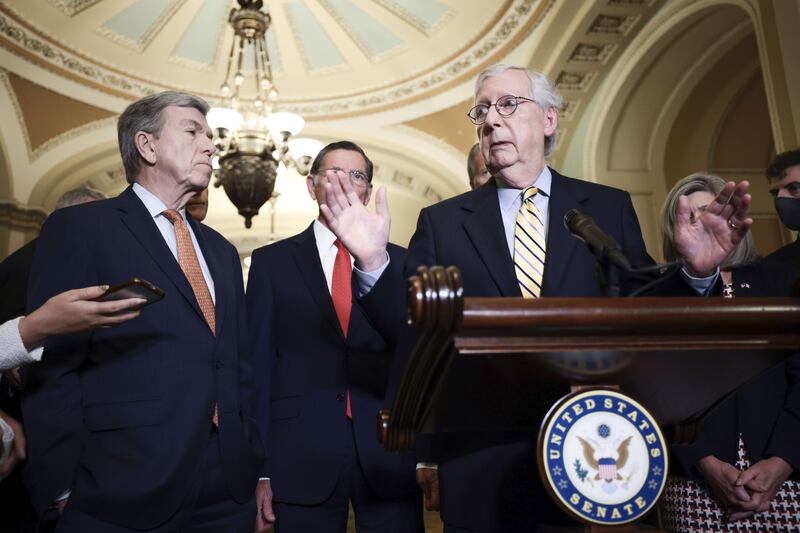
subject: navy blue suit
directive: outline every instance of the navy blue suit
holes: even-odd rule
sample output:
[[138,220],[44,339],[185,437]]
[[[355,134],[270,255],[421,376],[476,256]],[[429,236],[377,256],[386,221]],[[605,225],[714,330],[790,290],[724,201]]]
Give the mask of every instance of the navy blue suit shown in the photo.
[[800,239],[797,239],[791,243],[784,246],[773,252],[765,258],[765,262],[769,264],[780,263],[788,265],[799,271],[800,269]]
[[166,298],[144,309],[140,317],[109,329],[52,338],[46,342],[43,363],[33,366],[23,398],[29,457],[26,478],[36,510],[41,512],[66,489],[72,490],[68,506],[92,518],[127,528],[148,529],[168,521],[185,504],[203,474],[202,470],[212,429],[211,416],[215,402],[219,408],[219,450],[228,496],[239,504],[253,500],[258,474],[263,466],[263,449],[252,414],[249,352],[241,271],[237,251],[220,234],[188,218],[216,286],[216,336],[209,330],[187,279],[141,200],[129,188],[116,198],[59,210],[52,214],[43,226],[30,279],[28,305],[33,310],[50,297],[68,289],[105,283],[112,284],[134,277],[144,278],[165,290]]
[[[419,458],[438,460],[441,495],[441,515],[447,525],[484,531],[530,531],[538,520],[559,520],[561,515],[550,503],[539,485],[532,445],[535,440],[534,428],[538,421],[531,420],[532,432],[483,434],[467,433],[445,435],[437,456]],[[482,187],[421,210],[416,230],[408,248],[405,276],[413,275],[418,266],[455,265],[461,270],[465,297],[521,297],[503,227],[495,179]],[[594,297],[602,295],[595,273],[595,260],[586,247],[568,233],[562,222],[567,210],[577,208],[593,217],[598,225],[614,237],[634,266],[643,266],[652,262],[646,251],[638,221],[629,194],[620,190],[562,176],[551,169],[552,175],[548,230],[542,296]],[[385,306],[393,289],[381,279],[363,302],[371,316],[386,315]],[[531,392],[543,396],[543,404],[551,403],[560,395],[569,392],[565,384],[562,390]],[[411,347],[400,338],[398,355]]]
[[[372,493],[383,499],[403,498],[416,494],[412,454],[386,453],[378,443],[376,431],[377,412],[382,406],[393,354],[386,341],[373,327],[354,294],[347,337],[342,332],[323,271],[312,225],[298,235],[258,249],[253,253],[247,291],[248,313],[256,379],[264,384],[258,403],[257,413],[262,434],[268,441],[268,468],[262,473],[270,477],[275,501],[299,505],[319,505],[330,497],[337,483],[352,431],[360,467]],[[404,249],[389,244],[390,263],[384,275],[400,287]],[[352,428],[345,415],[347,389],[351,396]]]
[[[710,455],[734,465],[738,459],[738,440],[741,433],[752,464],[774,455],[786,460],[796,471],[800,471],[800,366],[800,354],[793,354],[772,368],[754,377],[733,392],[721,399],[702,416],[702,430],[695,443],[671,445],[671,452],[685,473],[700,477],[694,466],[702,458]],[[732,268],[732,276],[735,298],[748,297],[785,297],[790,295],[798,276],[796,266],[778,261],[763,260],[749,265]],[[722,295],[721,281],[714,289],[714,294]]]

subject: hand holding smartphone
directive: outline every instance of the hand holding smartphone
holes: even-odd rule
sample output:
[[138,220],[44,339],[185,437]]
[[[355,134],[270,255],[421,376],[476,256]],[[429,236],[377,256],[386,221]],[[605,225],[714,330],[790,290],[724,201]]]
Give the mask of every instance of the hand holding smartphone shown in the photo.
[[156,302],[162,299],[165,294],[163,290],[146,280],[136,277],[130,279],[110,287],[95,301],[108,301],[121,300],[131,298],[141,298],[146,301],[144,305],[148,305]]

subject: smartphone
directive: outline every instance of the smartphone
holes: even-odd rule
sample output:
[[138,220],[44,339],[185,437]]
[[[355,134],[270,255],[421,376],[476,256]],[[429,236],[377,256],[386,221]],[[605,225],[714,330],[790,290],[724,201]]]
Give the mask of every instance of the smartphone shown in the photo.
[[163,290],[151,283],[141,278],[135,277],[112,286],[107,289],[105,293],[96,299],[98,301],[106,301],[119,300],[131,298],[142,298],[146,300],[145,305],[157,302],[163,298],[165,294]]

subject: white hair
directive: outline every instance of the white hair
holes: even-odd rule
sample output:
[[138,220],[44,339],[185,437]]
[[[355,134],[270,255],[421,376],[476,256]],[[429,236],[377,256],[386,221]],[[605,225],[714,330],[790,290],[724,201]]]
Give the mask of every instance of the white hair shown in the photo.
[[[486,79],[499,75],[510,70],[517,70],[525,73],[529,79],[531,88],[530,97],[543,111],[553,108],[557,111],[561,108],[562,103],[562,99],[555,88],[550,82],[546,75],[540,72],[517,66],[502,64],[497,64],[485,70],[479,74],[475,84],[475,95],[479,92],[481,86]],[[556,142],[558,132],[557,127],[553,134],[545,137],[544,148],[544,152],[545,158],[549,156]]]

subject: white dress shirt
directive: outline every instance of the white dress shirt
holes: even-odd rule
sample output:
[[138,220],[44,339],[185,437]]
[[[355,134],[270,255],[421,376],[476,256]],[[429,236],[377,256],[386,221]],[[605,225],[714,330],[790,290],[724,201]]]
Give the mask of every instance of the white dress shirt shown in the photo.
[[[143,203],[152,217],[165,241],[176,260],[178,260],[176,235],[174,225],[163,213],[167,208],[165,204],[157,197],[138,183],[135,183],[132,188],[134,192]],[[215,293],[214,282],[209,269],[195,235],[190,224],[186,219],[186,213],[184,207],[179,212],[187,227],[204,277],[212,299],[215,304]]]

